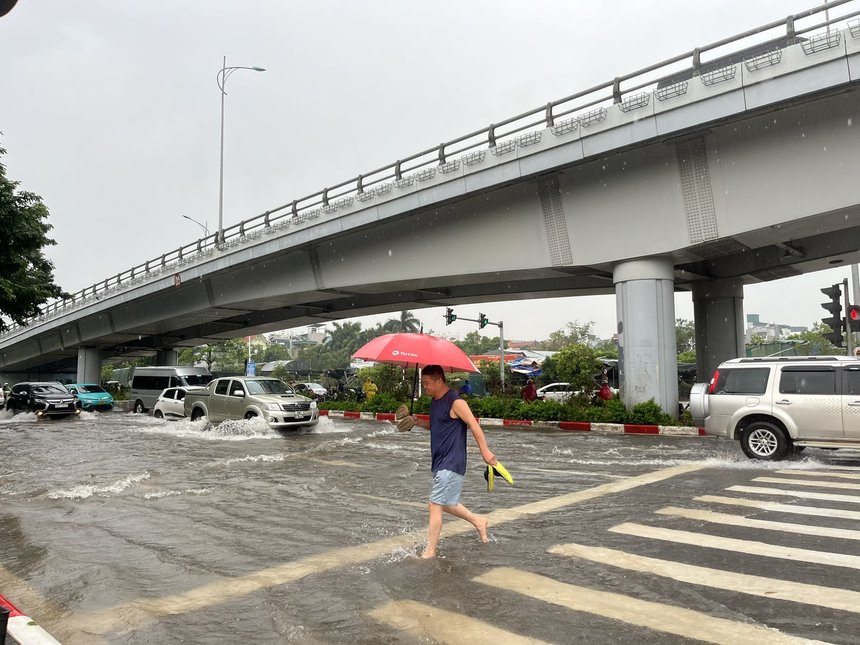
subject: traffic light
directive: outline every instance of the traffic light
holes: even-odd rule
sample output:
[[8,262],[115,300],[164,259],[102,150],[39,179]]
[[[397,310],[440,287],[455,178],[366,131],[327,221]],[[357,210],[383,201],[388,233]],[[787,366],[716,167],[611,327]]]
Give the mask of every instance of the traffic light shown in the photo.
[[832,316],[820,319],[831,329],[830,333],[824,334],[824,337],[836,347],[842,347],[844,342],[843,332],[844,326],[842,315],[842,305],[841,301],[842,293],[840,284],[835,284],[830,287],[819,290],[831,299],[830,302],[821,303],[821,307],[828,311]]
[[479,319],[478,318],[479,329],[481,329],[485,327],[489,322],[487,316],[482,313],[478,313]]
[[849,305],[845,317],[846,324],[849,331],[860,331],[860,305]]
[[453,313],[453,308],[446,308],[445,318],[447,326],[457,319],[457,315]]

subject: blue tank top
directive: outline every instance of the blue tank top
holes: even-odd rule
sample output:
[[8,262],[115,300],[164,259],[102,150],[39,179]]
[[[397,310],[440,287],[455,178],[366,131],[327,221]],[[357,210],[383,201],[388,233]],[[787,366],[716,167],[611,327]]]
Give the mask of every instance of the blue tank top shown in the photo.
[[458,418],[450,418],[450,411],[454,401],[460,398],[457,392],[450,390],[439,399],[432,399],[430,406],[430,427],[432,460],[431,465],[431,471],[449,470],[465,476],[466,464],[466,424]]

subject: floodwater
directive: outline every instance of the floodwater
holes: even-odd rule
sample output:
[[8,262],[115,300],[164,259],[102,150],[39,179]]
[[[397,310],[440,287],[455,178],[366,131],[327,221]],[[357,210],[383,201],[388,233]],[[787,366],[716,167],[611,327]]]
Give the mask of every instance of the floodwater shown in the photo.
[[[518,566],[551,575],[558,565],[546,549],[587,530],[594,507],[566,506],[490,525],[491,543],[482,546],[464,521],[446,521],[439,557],[434,563],[415,558],[423,546],[429,483],[429,441],[426,432],[398,433],[391,423],[323,419],[313,431],[281,435],[258,422],[227,422],[208,430],[202,422],[156,420],[144,415],[84,413],[80,419],[47,420],[0,411],[0,590],[64,643],[250,643],[419,643],[434,639],[433,627],[419,630],[397,613],[416,604],[492,622],[499,628],[548,642],[566,642],[567,621],[531,602],[517,602],[472,580],[490,567]],[[510,509],[674,465],[692,463],[741,468],[751,467],[736,445],[707,438],[603,436],[487,428],[490,447],[516,478],[513,488],[498,480],[494,493],[487,492],[479,455],[470,437],[469,467],[462,502],[478,513]],[[610,513],[636,514],[635,501],[617,501]],[[653,633],[637,637],[638,642],[684,642]]]

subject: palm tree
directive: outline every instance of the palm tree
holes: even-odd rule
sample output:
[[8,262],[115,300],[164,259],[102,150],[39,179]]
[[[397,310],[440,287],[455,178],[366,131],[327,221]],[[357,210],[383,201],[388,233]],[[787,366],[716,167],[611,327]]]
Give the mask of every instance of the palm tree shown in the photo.
[[383,329],[388,333],[394,333],[398,332],[405,333],[414,333],[420,330],[421,322],[409,311],[400,311],[400,319],[390,319],[383,325]]

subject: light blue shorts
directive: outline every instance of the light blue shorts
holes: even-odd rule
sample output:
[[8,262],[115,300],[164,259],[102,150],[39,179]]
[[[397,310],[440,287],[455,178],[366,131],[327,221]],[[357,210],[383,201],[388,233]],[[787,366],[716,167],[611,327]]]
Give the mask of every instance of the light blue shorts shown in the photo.
[[460,495],[461,495],[464,476],[449,470],[439,470],[433,474],[433,483],[429,501],[444,506],[456,506],[459,502]]

